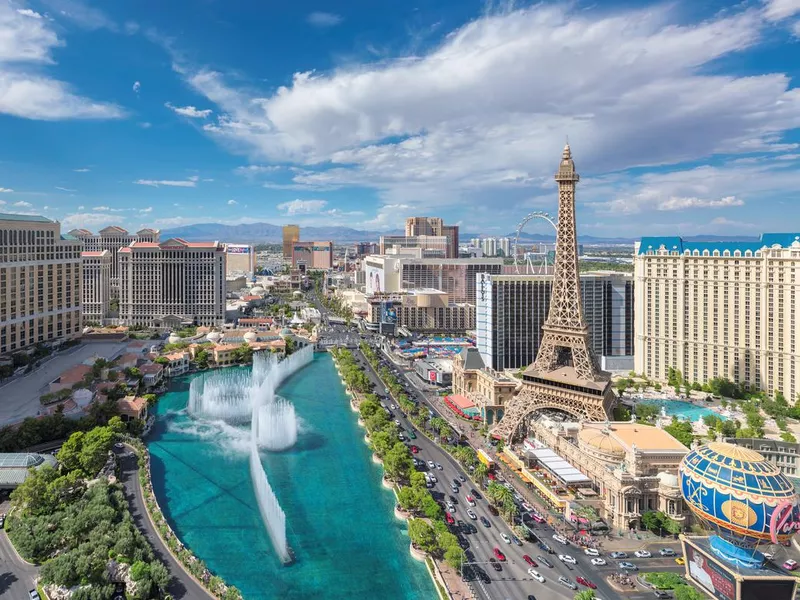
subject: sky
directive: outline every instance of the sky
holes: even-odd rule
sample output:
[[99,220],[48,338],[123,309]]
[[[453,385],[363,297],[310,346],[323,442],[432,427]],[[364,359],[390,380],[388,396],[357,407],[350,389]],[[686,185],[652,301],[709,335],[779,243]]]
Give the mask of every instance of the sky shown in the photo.
[[[505,236],[532,210],[557,214],[557,191],[553,176],[567,138],[580,175],[576,208],[580,233],[598,236],[681,235],[754,235],[764,231],[796,230],[800,212],[800,0],[679,0],[651,3],[641,0],[516,3],[467,0],[365,0],[266,2],[254,0],[140,0],[131,3],[73,0],[0,1],[0,212],[39,214],[61,221],[65,232],[77,226],[95,231],[109,224],[166,229],[192,223],[338,225],[377,231],[400,228],[406,216],[437,215],[471,233]],[[528,233],[547,233],[548,224],[532,220]]]

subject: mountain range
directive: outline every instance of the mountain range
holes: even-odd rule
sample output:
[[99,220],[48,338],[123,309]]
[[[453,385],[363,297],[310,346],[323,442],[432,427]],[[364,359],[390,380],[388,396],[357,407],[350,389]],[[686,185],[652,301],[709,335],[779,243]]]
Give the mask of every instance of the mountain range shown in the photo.
[[[282,227],[268,223],[258,223],[235,225],[228,225],[216,223],[205,223],[166,229],[161,232],[161,239],[166,240],[172,237],[179,237],[188,241],[215,240],[231,243],[282,243]],[[345,243],[378,241],[381,235],[403,235],[403,230],[376,231],[362,230],[345,227],[302,227],[300,232],[301,240],[316,241],[331,240],[338,244]],[[631,245],[639,238],[619,237],[609,238],[581,235],[578,241],[585,245]],[[701,236],[683,237],[689,241],[756,241],[757,237],[739,236],[711,236]],[[519,238],[526,242],[553,242],[556,237],[540,234],[530,234],[522,232]],[[473,238],[481,237],[480,234],[462,232],[459,237],[462,243]],[[516,233],[512,232],[504,236],[514,239]]]

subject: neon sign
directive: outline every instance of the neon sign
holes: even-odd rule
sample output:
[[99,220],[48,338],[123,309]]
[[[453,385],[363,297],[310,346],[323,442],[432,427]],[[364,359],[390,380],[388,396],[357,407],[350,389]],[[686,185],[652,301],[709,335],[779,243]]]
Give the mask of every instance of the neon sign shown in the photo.
[[795,503],[790,500],[786,500],[781,503],[773,510],[770,521],[770,534],[772,543],[779,544],[778,536],[790,535],[794,532],[800,529],[800,522],[795,519]]

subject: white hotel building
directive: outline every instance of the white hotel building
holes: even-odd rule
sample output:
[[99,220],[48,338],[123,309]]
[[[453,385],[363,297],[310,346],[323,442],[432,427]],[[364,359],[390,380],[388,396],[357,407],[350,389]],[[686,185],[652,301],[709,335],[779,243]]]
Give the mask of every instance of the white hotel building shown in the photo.
[[109,315],[111,295],[110,281],[112,261],[112,256],[109,250],[101,251],[85,251],[81,253],[83,276],[82,298],[84,323],[97,323],[102,325]]
[[224,245],[218,242],[188,242],[179,238],[172,238],[159,244],[151,242],[134,242],[119,251],[120,292],[120,321],[126,325],[139,325],[169,329],[185,325],[220,326],[224,323],[226,286],[226,255]]
[[800,391],[800,354],[796,332],[800,326],[800,234],[790,233],[762,234],[758,242],[689,242],[677,237],[645,237],[635,247],[635,371],[657,380],[666,380],[669,367],[679,369],[688,381],[702,383],[719,376],[771,393],[779,389],[791,403]]

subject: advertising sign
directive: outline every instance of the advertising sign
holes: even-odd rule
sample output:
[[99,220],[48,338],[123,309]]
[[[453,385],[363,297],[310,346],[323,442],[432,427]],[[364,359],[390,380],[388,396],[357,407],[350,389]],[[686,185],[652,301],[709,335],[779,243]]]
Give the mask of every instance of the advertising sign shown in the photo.
[[434,383],[438,382],[437,381],[437,372],[434,368],[429,371],[429,380]]
[[368,295],[379,294],[385,289],[384,282],[384,276],[383,269],[367,265],[366,270],[366,290]]
[[228,244],[226,248],[227,253],[232,254],[250,254],[250,246],[244,245],[232,245]]
[[723,568],[719,562],[708,557],[689,544],[685,544],[685,557],[691,579],[699,586],[720,600],[736,600],[736,583],[734,577]]
[[740,600],[761,600],[765,599],[774,600],[789,600],[794,598],[794,591],[797,581],[788,579],[778,580],[749,580],[745,579],[742,583]]
[[389,324],[393,325],[396,324],[398,319],[396,306],[392,303],[388,302],[381,303],[381,319],[382,323]]

